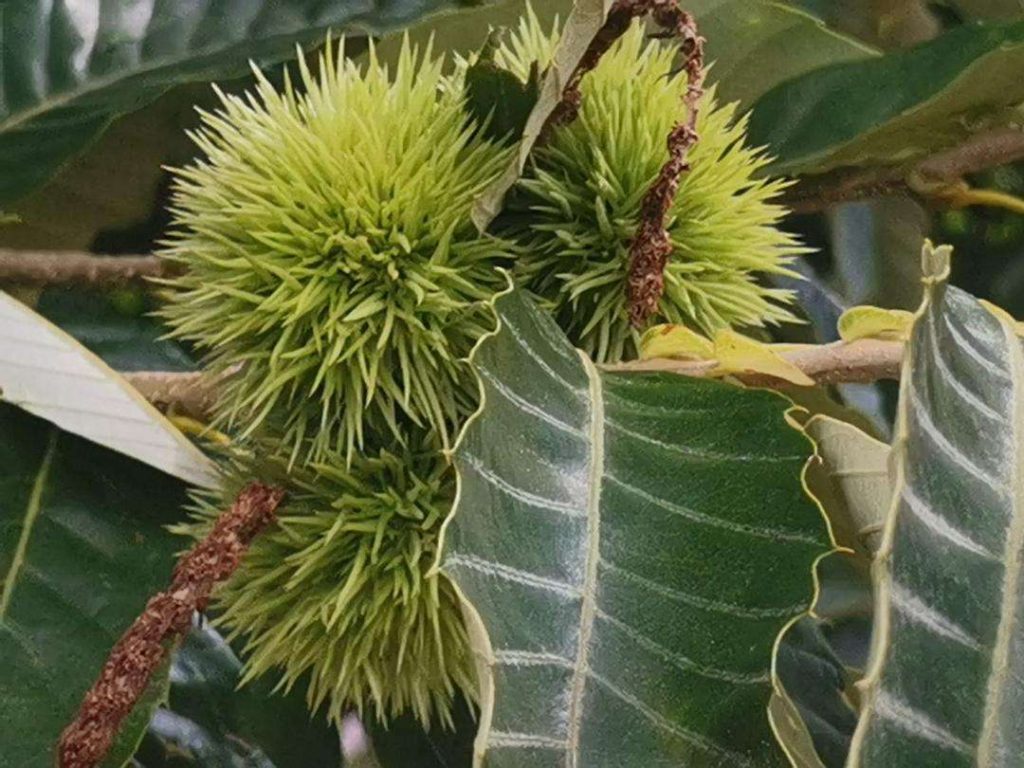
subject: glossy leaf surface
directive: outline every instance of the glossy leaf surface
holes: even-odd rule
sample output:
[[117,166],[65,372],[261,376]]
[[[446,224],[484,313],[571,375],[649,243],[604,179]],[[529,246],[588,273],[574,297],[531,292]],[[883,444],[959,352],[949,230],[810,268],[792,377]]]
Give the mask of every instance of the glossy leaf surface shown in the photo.
[[296,46],[320,43],[329,31],[381,32],[408,24],[423,15],[460,4],[443,0],[330,0],[324,3],[307,0],[215,0],[201,3],[164,0],[149,3],[49,2],[42,0],[16,0],[4,4],[0,22],[0,198],[3,203],[16,199],[48,179],[64,161],[89,144],[116,116],[138,109],[171,87],[185,82],[220,80],[245,74],[250,60],[265,64],[294,57]]
[[982,127],[987,121],[998,120],[1001,112],[1024,101],[1024,80],[1018,75],[1024,68],[1024,21],[1015,24],[959,27],[923,45],[884,56],[826,66],[782,83],[761,97],[754,106],[750,126],[751,143],[767,146],[776,159],[772,172],[789,174],[818,173],[841,166],[899,163],[951,146],[970,135],[972,125]]
[[[167,585],[179,543],[163,527],[176,520],[186,495],[183,483],[113,452],[66,433],[7,404],[0,404],[0,449],[4,470],[0,483],[0,658],[5,659],[0,676],[0,753],[3,765],[25,768],[50,768],[53,764],[53,749],[60,733],[74,715],[85,692],[98,673],[115,641],[142,609],[150,595]],[[159,684],[140,711],[122,727],[118,747],[124,759],[130,755],[162,693]]]
[[773,645],[781,628],[812,601],[811,565],[830,545],[822,515],[801,487],[801,471],[812,449],[808,440],[786,423],[787,402],[776,394],[666,374],[603,374],[569,345],[554,323],[516,291],[497,300],[500,331],[482,343],[472,358],[485,386],[483,410],[467,428],[455,453],[461,490],[446,536],[444,565],[479,616],[477,648],[486,663],[477,757],[493,767],[677,765],[766,766],[785,764],[767,721]]
[[214,487],[219,482],[217,467],[120,376],[98,357],[66,333],[26,306],[0,291],[0,390],[5,400],[53,422],[62,428],[137,459],[195,485]]

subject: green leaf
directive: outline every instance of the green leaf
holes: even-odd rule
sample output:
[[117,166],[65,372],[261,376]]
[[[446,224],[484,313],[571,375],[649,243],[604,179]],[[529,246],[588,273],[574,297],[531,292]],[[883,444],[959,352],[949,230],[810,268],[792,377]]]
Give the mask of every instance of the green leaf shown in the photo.
[[967,19],[991,19],[1014,20],[1024,16],[1024,5],[1018,0],[947,0],[947,4],[952,6]]
[[182,3],[163,2],[136,7],[122,2],[116,5],[47,3],[36,0],[16,0],[5,4],[0,19],[0,68],[5,73],[0,89],[0,202],[12,201],[44,182],[67,160],[90,143],[116,117],[151,102],[170,87],[187,82],[230,78],[245,73],[250,58],[264,65],[293,57],[296,45],[319,44],[330,30],[355,29],[362,33],[377,33],[408,24],[425,14],[462,4],[457,0],[330,0],[324,3],[301,0]]
[[812,616],[803,617],[783,634],[775,660],[779,686],[770,706],[773,726],[780,741],[798,768],[843,768],[857,721],[855,683],[862,675],[870,641],[872,603],[870,576],[864,559],[842,552],[837,552],[819,562],[818,571],[820,590]]
[[848,764],[853,768],[864,766],[1017,766],[1024,751],[1024,578],[1024,349],[1012,323],[989,312],[971,296],[947,284],[949,249],[926,246],[924,256],[925,300],[917,316],[904,365],[894,447],[893,499],[876,562],[875,628],[861,716]]
[[151,313],[155,308],[143,289],[121,288],[109,291],[97,291],[75,288],[49,288],[43,291],[35,305],[36,312],[64,330],[116,371],[196,371],[198,366],[187,350],[178,342],[163,338],[167,330]]
[[169,701],[154,717],[136,757],[136,764],[149,768],[196,766],[203,768],[233,768],[238,765],[284,768],[295,766],[315,766],[319,768],[337,768],[342,763],[339,735],[324,718],[310,714],[299,686],[286,694],[274,691],[272,682],[261,679],[238,688],[241,675],[241,661],[223,637],[204,621],[191,631],[173,657]]
[[[113,644],[155,592],[163,588],[169,579],[178,542],[163,527],[175,520],[186,496],[182,482],[67,433],[10,405],[0,404],[0,461],[4,468],[0,492],[0,654],[4,661],[0,677],[0,751],[6,765],[22,768],[51,768],[57,737],[74,715],[85,692],[99,672]],[[162,691],[159,681],[146,702],[146,710],[135,715],[120,735],[130,745],[139,738]]]
[[928,43],[881,57],[823,67],[783,83],[762,96],[754,106],[749,129],[751,143],[766,145],[777,159],[771,170],[778,174],[818,173],[842,166],[901,163],[956,144],[988,120],[999,119],[1001,111],[1024,101],[1024,79],[1019,76],[1024,67],[1024,21],[1015,24],[959,27]]
[[475,717],[461,699],[453,712],[454,728],[449,728],[435,723],[426,731],[410,713],[385,726],[375,723],[369,725],[373,745],[380,768],[407,768],[413,764],[418,768],[468,768],[472,762],[474,736],[477,728]]
[[501,141],[511,144],[515,143],[522,134],[531,111],[536,103],[539,90],[539,76],[535,73],[526,84],[511,72],[486,59],[482,58],[469,67],[466,73],[466,110],[480,124],[486,125],[485,135],[493,141]]
[[4,400],[51,421],[62,428],[119,451],[196,485],[215,487],[219,481],[217,466],[178,431],[169,421],[105,363],[70,336],[27,307],[0,291],[0,395]]
[[481,231],[485,230],[501,210],[505,196],[520,178],[530,153],[548,119],[560,101],[564,87],[579,63],[597,32],[603,25],[613,0],[577,0],[566,21],[551,63],[544,75],[536,101],[526,120],[516,151],[505,171],[484,191],[476,202],[472,214],[473,221]]
[[857,720],[856,713],[842,696],[850,682],[845,668],[832,649],[819,621],[805,616],[788,631],[777,655],[776,667],[783,691],[773,698],[773,722],[783,743],[799,768],[842,768]]
[[863,552],[870,558],[877,551],[892,493],[888,475],[889,447],[849,423],[823,415],[817,415],[809,419],[804,429],[815,442],[820,460],[809,473],[812,490],[823,503],[834,528],[838,544]]
[[776,394],[674,375],[600,373],[521,292],[513,292],[496,300],[500,331],[480,345],[472,358],[483,383],[484,406],[466,429],[455,452],[460,492],[446,534],[444,566],[468,601],[469,626],[481,660],[482,710],[476,757],[494,768],[566,765],[676,766],[681,765],[772,766],[785,763],[767,723],[773,646],[782,627],[812,603],[811,566],[830,546],[821,513],[804,491],[800,476],[811,451],[809,441],[785,421],[789,403]]
[[819,19],[803,11],[781,3],[762,0],[689,0],[681,5],[696,15],[700,32],[706,39],[705,60],[712,65],[708,79],[717,85],[717,96],[721,102],[739,101],[744,109],[753,105],[757,98],[777,84],[826,65],[869,58],[878,55],[877,51],[861,42],[832,31]]

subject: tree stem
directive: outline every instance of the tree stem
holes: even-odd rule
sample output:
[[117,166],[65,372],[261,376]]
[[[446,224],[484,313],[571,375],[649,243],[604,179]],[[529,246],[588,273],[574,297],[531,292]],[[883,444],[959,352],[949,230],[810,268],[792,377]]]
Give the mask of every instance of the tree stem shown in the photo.
[[[805,345],[789,349],[781,355],[820,384],[864,382],[899,378],[903,349],[902,342],[865,339],[851,342],[839,342],[823,345]],[[199,418],[207,418],[215,398],[219,379],[200,373],[187,373],[145,371],[123,373],[124,378],[148,400],[159,407]],[[668,359],[650,359],[601,366],[605,370],[623,372],[665,371],[693,377],[708,377],[716,361],[684,361]],[[758,374],[739,374],[732,377],[748,384],[772,387],[793,385]]]
[[[902,342],[870,339],[862,339],[850,342],[838,342],[822,345],[801,345],[781,352],[782,357],[793,364],[819,384],[860,383],[899,378],[904,346]],[[603,366],[605,370],[621,372],[643,372],[660,371],[695,377],[707,377],[718,364],[714,361],[687,361],[667,359],[651,359]],[[734,374],[730,376],[750,385],[773,387],[792,387],[792,384],[760,374]]]
[[69,284],[96,286],[118,285],[139,282],[149,278],[165,277],[173,273],[173,263],[155,256],[97,256],[85,253],[70,251],[41,252],[0,249],[0,285],[41,286]]
[[816,176],[804,176],[785,196],[784,202],[794,213],[813,213],[837,204],[893,194],[915,192],[912,179],[925,179],[935,184],[958,181],[962,176],[1024,159],[1024,131],[1020,128],[1001,128],[976,135],[956,147],[934,154],[914,164],[860,169],[854,168],[841,169]]

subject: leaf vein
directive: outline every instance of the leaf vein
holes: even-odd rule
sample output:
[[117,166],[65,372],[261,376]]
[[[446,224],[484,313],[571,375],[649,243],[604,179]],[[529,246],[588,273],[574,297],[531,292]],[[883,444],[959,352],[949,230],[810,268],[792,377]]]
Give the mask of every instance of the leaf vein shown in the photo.
[[3,581],[3,587],[0,593],[0,622],[4,619],[10,606],[17,581],[24,563],[33,530],[42,506],[42,498],[56,452],[59,431],[51,427],[48,443],[29,495],[18,541],[7,572]]

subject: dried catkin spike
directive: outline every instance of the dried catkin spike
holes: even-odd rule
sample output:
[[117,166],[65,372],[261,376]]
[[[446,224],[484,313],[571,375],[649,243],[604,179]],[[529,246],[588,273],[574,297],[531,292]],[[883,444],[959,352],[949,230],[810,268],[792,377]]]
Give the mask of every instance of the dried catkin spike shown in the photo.
[[486,303],[508,280],[497,270],[512,256],[511,244],[477,232],[468,215],[473,198],[501,171],[509,150],[487,141],[465,115],[460,79],[443,75],[444,60],[419,53],[406,41],[397,64],[390,73],[371,47],[368,63],[360,65],[328,47],[315,77],[303,66],[301,90],[287,82],[281,94],[262,76],[255,95],[223,96],[220,112],[205,115],[193,138],[206,158],[178,171],[173,204],[176,225],[162,255],[183,269],[183,275],[166,281],[168,302],[162,311],[176,336],[194,342],[204,353],[211,372],[227,372],[218,406],[218,424],[273,436],[293,460],[321,460],[332,454],[351,455],[371,435],[400,434],[402,421],[433,428],[447,441],[459,420],[472,410],[473,379],[460,360],[493,322]]
[[153,596],[141,614],[115,644],[97,679],[84,697],[76,717],[62,732],[57,748],[57,768],[93,768],[106,757],[121,725],[144,692],[152,675],[166,656],[169,648],[189,628],[194,612],[205,610],[214,586],[234,572],[253,539],[274,521],[276,510],[284,495],[282,489],[251,482],[224,503],[231,504],[228,511],[215,513],[216,521],[209,526],[201,540],[178,561],[168,589]]
[[[577,119],[551,130],[510,202],[512,230],[524,248],[516,267],[517,279],[546,301],[572,340],[599,361],[612,362],[635,355],[640,332],[631,326],[628,309],[629,249],[637,231],[642,201],[667,158],[666,137],[680,119],[687,85],[686,72],[676,72],[678,50],[673,42],[646,41],[642,25],[636,21],[581,81],[581,101]],[[746,118],[737,119],[735,105],[716,106],[713,87],[703,96],[696,128],[700,138],[688,156],[693,169],[684,175],[666,221],[671,248],[664,274],[664,292],[652,321],[683,324],[708,334],[727,326],[762,326],[793,319],[784,305],[791,299],[787,291],[767,289],[758,283],[758,273],[786,273],[789,261],[804,250],[794,238],[776,228],[786,211],[773,201],[787,184],[758,175],[769,161],[762,151],[744,145]],[[557,27],[547,34],[529,13],[496,54],[496,62],[525,79],[533,62],[548,63],[558,36]]]

